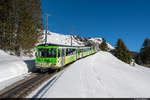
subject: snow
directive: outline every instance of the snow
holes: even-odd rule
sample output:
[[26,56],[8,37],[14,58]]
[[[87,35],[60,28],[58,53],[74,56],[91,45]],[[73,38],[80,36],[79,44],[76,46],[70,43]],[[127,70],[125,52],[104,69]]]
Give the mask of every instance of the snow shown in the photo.
[[[21,56],[19,57],[14,56],[10,55],[2,50],[0,50],[0,90],[4,88],[21,79],[24,79],[24,75],[25,77],[27,73],[32,71],[34,69],[35,49],[33,49],[33,57],[29,57],[28,55],[25,55],[21,53]],[[70,45],[70,35],[65,35],[58,33],[48,31],[47,39],[47,43],[61,44],[64,45]],[[84,46],[84,42],[77,40],[73,37],[72,36],[72,40],[73,46]],[[44,43],[44,38],[42,40],[40,43]],[[42,36],[44,37],[46,35]],[[94,41],[94,38],[93,39]]]
[[[57,44],[66,45],[71,45],[71,42],[70,35],[65,35],[58,33],[48,31],[47,38],[47,43]],[[75,46],[81,46],[79,45],[84,46],[83,42],[79,41],[78,42],[75,38],[74,40],[74,37],[72,37],[72,45]],[[43,42],[41,43],[44,43],[45,36],[44,34]]]
[[[66,45],[71,45],[71,38],[70,40],[71,36],[70,35],[66,35],[62,34],[49,31],[48,30],[47,39],[47,43],[59,44]],[[72,45],[75,46],[84,46],[84,42],[81,41],[76,39],[73,37],[72,38]],[[102,42],[102,38],[92,38],[88,39],[96,43],[101,44]],[[110,44],[108,42],[107,45],[110,50],[115,48]],[[44,37],[42,41],[42,42],[39,43],[44,43],[45,35],[43,37]],[[44,33],[45,34],[45,30]]]
[[[103,40],[101,39],[103,38],[90,38],[92,39],[88,39],[90,40],[96,43],[97,43],[101,44]],[[111,44],[107,43],[107,45],[110,50],[115,49]]]
[[[123,62],[119,60],[111,54],[107,52],[103,52],[101,51],[93,55],[82,59],[77,61],[68,67],[60,77],[55,82],[44,94],[42,94],[42,98],[149,98],[150,96],[150,87],[149,89],[150,80],[149,75],[150,77],[150,69],[145,67],[143,67],[138,65],[132,66]],[[29,96],[27,97],[31,97],[37,95],[34,93],[41,93],[36,90]],[[48,86],[52,83],[46,84],[46,81],[39,89],[46,85],[46,86],[50,87]],[[47,83],[51,81],[53,79],[51,79],[47,81]],[[45,90],[43,87],[43,91]]]
[[14,56],[12,56],[1,50],[0,51],[0,89],[2,89],[9,85],[11,84],[9,83],[13,83],[19,80],[19,79],[23,79],[21,78],[15,78],[18,77],[22,77],[20,76],[24,77],[28,72],[28,70],[27,66],[24,61],[19,59],[18,57]]
[[[132,66],[123,62],[119,60],[111,54],[107,52],[103,52],[101,51],[91,56],[81,59],[72,64],[66,69],[65,70],[60,72],[47,81],[34,91],[28,96],[26,97],[47,98],[117,98],[115,97],[124,98],[150,98],[150,87],[149,89],[150,80],[149,75],[150,77],[150,69],[139,65],[135,64],[135,66]],[[0,90],[28,76],[29,74],[28,72],[33,69],[35,55],[31,58],[27,57],[28,56],[23,55],[20,57],[12,56],[1,50],[0,51]],[[48,31],[48,43],[61,44],[66,45],[70,45],[70,35],[65,35]],[[73,45],[75,46],[84,45],[84,43],[80,41],[73,38]],[[103,40],[100,38],[92,38],[88,40],[90,40],[96,42],[100,44]],[[108,43],[107,42],[108,48],[113,49],[115,48],[110,44]]]
[[45,82],[43,83],[45,84],[43,84],[30,94],[27,96],[25,97],[28,98],[32,98],[30,97],[35,98],[42,98],[43,96],[53,85],[61,76],[65,71],[67,69],[65,69],[59,72],[53,76],[51,77],[53,78],[51,78]]
[[2,82],[0,82],[0,90],[1,90],[9,86],[18,81],[25,79],[25,78],[30,76],[31,73],[27,73],[27,74],[18,75],[18,76],[11,78]]

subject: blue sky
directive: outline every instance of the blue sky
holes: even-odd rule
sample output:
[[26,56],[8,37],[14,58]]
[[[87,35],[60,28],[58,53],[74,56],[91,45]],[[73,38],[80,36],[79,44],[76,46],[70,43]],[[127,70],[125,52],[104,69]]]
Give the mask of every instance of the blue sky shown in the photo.
[[150,0],[41,0],[43,13],[43,17],[45,17],[47,13],[53,15],[48,17],[48,25],[49,23],[48,29],[54,32],[62,33],[65,34],[69,34],[70,32],[70,26],[74,27],[73,28],[72,33],[73,31],[73,35],[79,35],[83,37],[102,37],[106,39],[106,41],[115,46],[118,38],[122,38],[129,50],[135,51],[139,51],[145,38],[150,38]]

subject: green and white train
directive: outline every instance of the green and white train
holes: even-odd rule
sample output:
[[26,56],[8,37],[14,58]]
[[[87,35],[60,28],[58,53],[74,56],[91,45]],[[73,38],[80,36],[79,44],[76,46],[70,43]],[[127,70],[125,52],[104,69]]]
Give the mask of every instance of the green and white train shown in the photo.
[[41,44],[36,47],[36,55],[35,64],[36,68],[42,70],[40,71],[44,71],[48,69],[60,69],[65,65],[77,60],[86,56],[88,56],[97,52],[97,50],[96,46],[89,47],[83,46],[68,46],[64,45],[48,44]]

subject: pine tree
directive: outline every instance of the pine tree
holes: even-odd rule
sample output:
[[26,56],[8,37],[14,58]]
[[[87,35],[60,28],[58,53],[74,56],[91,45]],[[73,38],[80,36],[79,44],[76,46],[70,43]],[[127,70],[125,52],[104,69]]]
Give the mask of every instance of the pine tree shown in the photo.
[[119,38],[117,42],[116,48],[114,54],[117,58],[129,64],[131,63],[132,59],[131,53],[129,51],[122,40],[122,39]]
[[99,48],[103,51],[108,51],[108,47],[105,39],[103,37],[102,42],[99,47],[101,47]]
[[126,61],[129,65],[132,61],[132,57],[131,54],[129,50],[126,50]]
[[146,38],[148,39],[145,39],[142,47],[140,51],[140,54],[143,64],[147,64],[145,65],[150,64],[150,39]]
[[0,48],[4,50],[12,50],[13,46],[14,35],[13,34],[15,31],[15,17],[14,13],[15,9],[15,4],[13,0],[1,0],[0,5],[0,15],[1,13],[0,18]]
[[140,65],[142,64],[142,62],[140,54],[137,54],[135,58],[135,62]]
[[0,5],[0,15],[1,13],[0,20],[0,47],[1,49],[14,52],[15,54],[19,56],[21,52],[25,53],[31,53],[32,51],[32,50],[39,41],[40,38],[41,40],[43,26],[42,21],[42,11],[40,7],[41,5],[40,0],[1,0]]
[[150,47],[150,39],[148,38],[147,37],[144,41],[143,46],[143,48],[148,47]]

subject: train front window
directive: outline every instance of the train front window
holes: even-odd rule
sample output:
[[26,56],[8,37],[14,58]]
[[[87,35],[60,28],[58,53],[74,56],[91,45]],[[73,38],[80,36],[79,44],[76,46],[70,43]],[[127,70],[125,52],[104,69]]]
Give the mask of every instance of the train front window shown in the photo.
[[39,49],[38,52],[38,56],[41,57],[50,57],[55,58],[56,56],[56,49],[54,48],[47,48],[49,49],[45,48],[47,49],[43,48],[45,49]]

